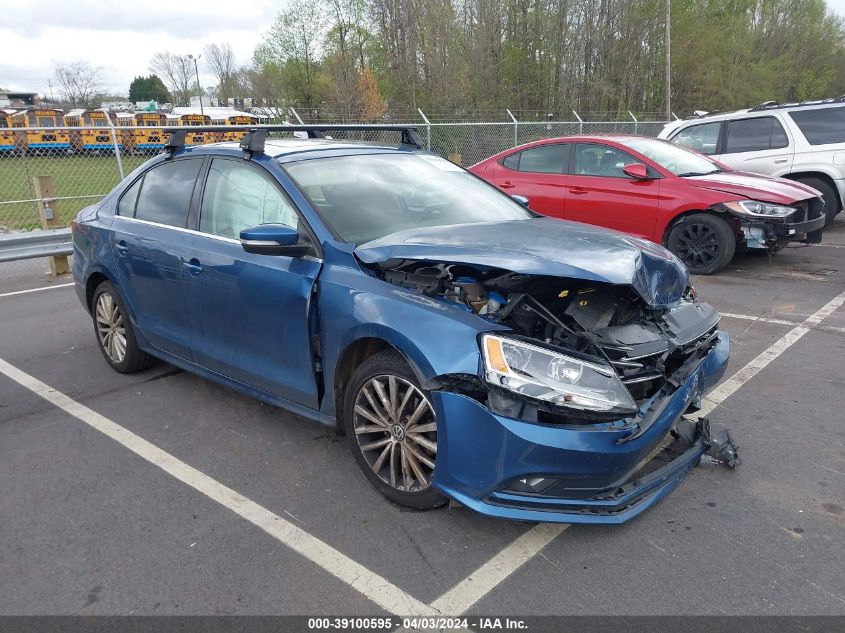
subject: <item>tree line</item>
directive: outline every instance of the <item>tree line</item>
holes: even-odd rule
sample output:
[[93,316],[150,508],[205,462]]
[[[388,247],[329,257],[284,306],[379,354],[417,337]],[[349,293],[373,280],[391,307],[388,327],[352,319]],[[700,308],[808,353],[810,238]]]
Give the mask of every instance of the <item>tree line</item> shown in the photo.
[[[217,79],[211,97],[251,98],[255,104],[297,108],[304,117],[376,121],[384,116],[416,118],[417,107],[433,118],[503,118],[506,108],[524,118],[571,118],[571,111],[610,118],[627,117],[627,113],[664,113],[666,0],[291,0],[262,34],[249,62],[238,64],[230,46],[224,42],[208,44],[198,62]],[[723,110],[744,107],[768,100],[793,101],[845,94],[845,25],[822,0],[671,0],[672,110],[682,116],[696,109]],[[192,57],[161,51],[151,59],[150,70],[165,83],[173,104],[182,105],[199,92]]]

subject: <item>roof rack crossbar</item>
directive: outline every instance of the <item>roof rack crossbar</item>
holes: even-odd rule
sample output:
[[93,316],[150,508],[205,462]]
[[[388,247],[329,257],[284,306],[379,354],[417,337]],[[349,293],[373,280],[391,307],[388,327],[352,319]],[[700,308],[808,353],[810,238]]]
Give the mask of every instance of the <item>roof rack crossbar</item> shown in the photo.
[[755,112],[779,109],[792,108],[797,108],[823,105],[841,103],[845,102],[845,95],[839,97],[824,99],[796,102],[780,103],[776,101],[767,101],[749,109],[748,112]]
[[[423,149],[422,140],[418,132],[414,126],[397,124],[312,124],[310,125],[250,125],[247,135],[241,140],[240,148],[251,154],[258,153],[263,153],[266,139],[270,132],[306,132],[309,138],[323,138],[335,131],[396,131],[401,132],[401,138],[400,147],[408,149],[419,150]],[[171,135],[165,148],[168,152],[168,157],[177,149],[184,147],[186,130],[169,127],[165,127],[164,132]],[[221,132],[221,126],[191,126],[191,132]]]

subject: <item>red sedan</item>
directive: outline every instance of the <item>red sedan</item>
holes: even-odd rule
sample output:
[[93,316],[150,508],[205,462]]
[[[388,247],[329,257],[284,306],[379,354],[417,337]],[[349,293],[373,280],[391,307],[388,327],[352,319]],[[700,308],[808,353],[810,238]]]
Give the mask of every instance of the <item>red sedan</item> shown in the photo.
[[798,182],[736,171],[701,154],[662,140],[633,136],[580,136],[540,140],[499,153],[471,167],[470,171],[511,195],[526,199],[530,208],[542,214],[602,226],[646,238],[669,247],[695,274],[712,274],[729,263],[737,249],[758,248],[777,251],[789,242],[819,243],[824,222],[823,201],[818,191]]

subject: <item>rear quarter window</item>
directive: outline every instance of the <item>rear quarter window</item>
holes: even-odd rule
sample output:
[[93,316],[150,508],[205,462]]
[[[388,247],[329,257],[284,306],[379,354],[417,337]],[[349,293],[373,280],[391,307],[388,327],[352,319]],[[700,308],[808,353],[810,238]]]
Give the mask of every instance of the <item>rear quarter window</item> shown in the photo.
[[788,114],[811,145],[819,145],[837,143],[845,143],[845,107],[834,107],[830,108],[823,108],[791,111]]
[[507,168],[513,170],[519,170],[520,155],[520,151],[505,158],[501,163]]
[[127,189],[121,197],[118,203],[118,214],[125,217],[134,217],[136,204],[143,178],[139,178],[129,189]]

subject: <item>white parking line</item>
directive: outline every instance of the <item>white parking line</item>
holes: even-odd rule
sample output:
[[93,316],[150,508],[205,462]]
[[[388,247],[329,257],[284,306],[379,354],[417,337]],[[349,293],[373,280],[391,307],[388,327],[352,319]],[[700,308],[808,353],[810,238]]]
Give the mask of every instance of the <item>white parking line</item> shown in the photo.
[[32,293],[59,288],[69,287],[75,285],[71,281],[70,283],[58,284],[47,286],[23,290],[4,293],[0,294],[0,298],[19,295]]
[[[747,315],[728,313],[720,313],[723,317],[743,320],[747,320],[769,324],[792,326],[802,325],[800,322],[764,317],[759,317],[751,315]],[[809,328],[817,330],[840,333],[845,333],[845,327],[830,326],[819,323]]]
[[842,292],[802,322],[794,326],[791,330],[752,360],[727,380],[722,383],[703,399],[701,410],[695,415],[705,416],[718,406],[807,333],[845,303],[845,292]]
[[722,317],[743,320],[757,321],[764,323],[781,325],[794,326],[801,324],[794,321],[749,315],[730,313],[720,312]]
[[537,554],[549,543],[567,528],[569,524],[539,524],[526,532],[477,569],[465,579],[431,603],[432,607],[440,613],[457,615],[465,612],[529,560]]
[[430,607],[339,551],[286,520],[178,459],[130,431],[8,363],[0,358],[0,372],[72,416],[112,439],[142,458],[253,524],[351,587],[388,612],[399,615],[435,615],[435,611]]

